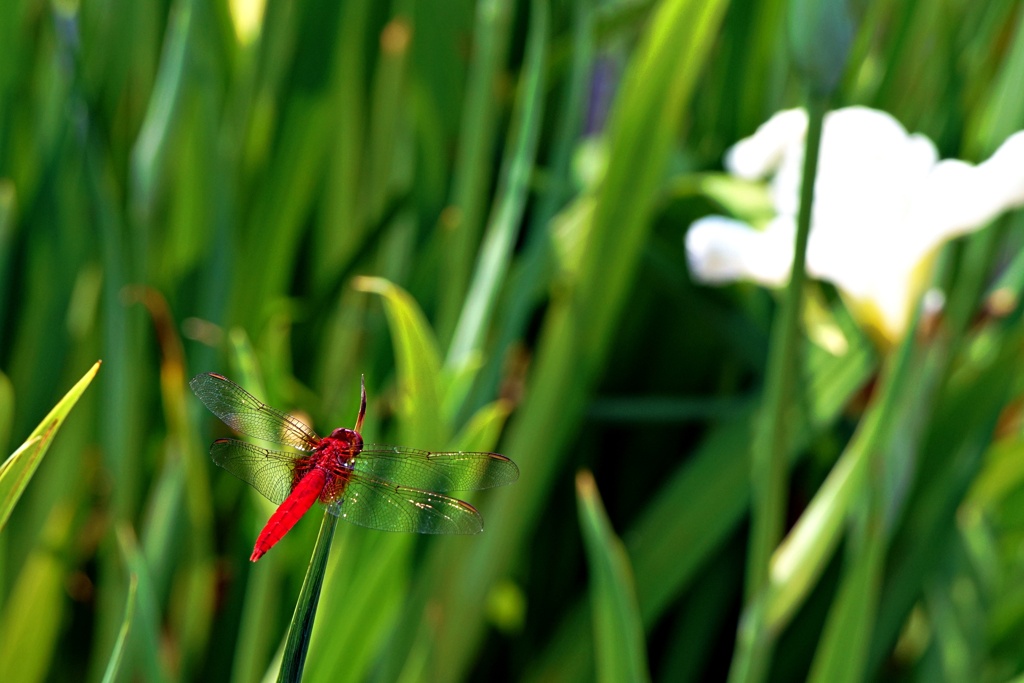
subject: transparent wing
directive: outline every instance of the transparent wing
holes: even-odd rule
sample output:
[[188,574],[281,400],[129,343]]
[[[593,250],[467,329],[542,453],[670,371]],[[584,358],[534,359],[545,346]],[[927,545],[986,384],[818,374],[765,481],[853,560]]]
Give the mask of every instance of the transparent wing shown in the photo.
[[431,534],[476,534],[483,530],[483,521],[478,511],[468,503],[440,494],[413,488],[392,485],[385,482],[353,473],[340,495],[339,500],[328,507],[330,512],[352,523],[377,530]]
[[218,439],[212,444],[210,453],[214,462],[253,487],[272,502],[280,504],[287,498],[293,486],[297,457],[302,455],[266,449],[233,439]]
[[519,471],[514,462],[500,454],[485,452],[435,452],[388,445],[369,444],[364,446],[353,462],[353,471],[373,478],[412,488],[442,491],[473,490],[484,489],[512,483],[518,479]]
[[[337,500],[327,506],[331,513],[357,525],[387,531],[439,534],[476,534],[483,530],[483,521],[478,511],[468,503],[437,493],[393,484],[353,471],[344,484],[338,487]],[[211,446],[211,456],[214,462],[253,487],[274,503],[282,503],[291,492],[297,467],[301,467],[303,455],[272,450],[232,439],[219,439]]]
[[220,419],[237,432],[262,440],[286,445],[306,451],[312,450],[320,439],[312,429],[298,420],[263,403],[236,384],[224,377],[214,373],[196,375],[190,382],[190,386],[199,399]]

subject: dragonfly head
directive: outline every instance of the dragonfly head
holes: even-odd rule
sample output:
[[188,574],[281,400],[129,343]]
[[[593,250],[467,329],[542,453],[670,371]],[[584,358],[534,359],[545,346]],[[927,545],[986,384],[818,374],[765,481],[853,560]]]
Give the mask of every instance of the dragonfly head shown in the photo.
[[345,428],[338,428],[331,432],[329,438],[338,441],[343,449],[357,453],[362,449],[363,443],[361,435],[356,431]]

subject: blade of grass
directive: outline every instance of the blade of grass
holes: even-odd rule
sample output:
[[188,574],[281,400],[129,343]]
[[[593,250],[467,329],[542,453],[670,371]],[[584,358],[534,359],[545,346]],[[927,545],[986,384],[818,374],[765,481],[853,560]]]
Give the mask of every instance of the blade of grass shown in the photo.
[[130,660],[135,668],[140,670],[143,679],[162,683],[170,680],[170,668],[161,653],[161,632],[159,602],[154,592],[149,570],[145,558],[140,550],[133,530],[126,523],[117,526],[117,538],[130,575],[137,577],[137,618],[130,634],[129,643]]
[[[230,274],[234,320],[257,330],[266,322],[268,306],[275,306],[285,296],[295,271],[300,246],[321,185],[329,148],[324,142],[334,134],[336,101],[328,90],[328,79],[337,62],[333,54],[324,55],[325,47],[339,46],[338,41],[324,42],[331,34],[321,26],[341,27],[341,3],[304,4],[268,3],[256,62],[254,99],[256,114],[265,114],[265,120],[254,120],[244,149],[254,157],[243,159],[253,167],[253,184],[248,188],[251,207],[240,208],[246,227],[244,241],[233,245],[226,257],[240,266]],[[314,31],[313,40],[300,40],[303,29]],[[236,124],[227,121],[226,129]]]
[[1,531],[31,477],[31,475],[38,466],[43,439],[43,435],[37,435],[29,438],[10,455],[0,467],[0,489],[3,493],[0,497],[0,529]]
[[172,127],[177,118],[184,87],[188,59],[193,10],[191,0],[177,0],[172,10],[157,77],[144,120],[132,152],[132,198],[136,217],[142,225],[148,225],[156,198],[155,193],[162,180],[162,175],[165,171]]
[[[823,98],[812,96],[809,101],[808,122],[797,228],[792,269],[781,310],[773,324],[765,391],[765,404],[758,421],[758,436],[753,440],[751,459],[752,496],[750,546],[745,590],[747,606],[754,608],[770,583],[769,577],[771,556],[782,536],[788,499],[788,467],[785,455],[788,424],[787,414],[796,390],[797,353],[799,348],[800,320],[806,275],[805,264],[823,122],[827,106]],[[741,620],[730,676],[732,682],[764,680],[770,663],[771,648],[762,631],[751,629]],[[752,609],[751,614],[764,614],[761,609]]]
[[1009,44],[1010,51],[992,82],[987,102],[983,103],[975,110],[977,114],[972,121],[967,121],[971,132],[966,139],[970,141],[977,141],[978,149],[971,151],[981,154],[991,154],[1009,136],[1019,130],[1024,119],[1024,100],[1019,95],[1019,85],[1024,79],[1024,15],[1018,12],[1017,23],[1014,29],[1014,35]]
[[511,425],[504,451],[518,463],[523,474],[518,484],[493,492],[487,530],[471,547],[460,580],[453,580],[441,599],[453,616],[440,631],[434,652],[435,668],[454,678],[463,675],[480,640],[483,625],[479,609],[493,583],[510,570],[548,495],[567,442],[579,424],[596,377],[608,352],[611,335],[620,316],[650,227],[650,217],[683,110],[716,35],[726,3],[676,0],[660,4],[637,50],[616,103],[609,134],[609,168],[599,192],[583,266],[576,281],[558,291],[545,315],[535,360],[528,381],[531,389]]
[[[640,587],[638,598],[645,625],[650,629],[679,595],[689,587],[691,580],[741,523],[750,501],[749,448],[754,434],[754,408],[718,424],[650,502],[644,512],[624,536]],[[843,329],[851,343],[847,354],[837,357],[826,352],[810,353],[804,397],[808,403],[805,426],[791,431],[787,457],[794,461],[815,437],[834,425],[847,404],[875,371],[875,357],[869,342],[856,329]],[[562,661],[588,663],[581,650],[590,646],[580,614],[584,608],[579,604],[566,620],[530,680],[548,680],[572,675],[580,681],[589,679],[587,666],[578,664],[562,668]],[[689,549],[681,558],[679,548]]]
[[[314,632],[305,674],[309,682],[340,683],[346,681],[357,683],[379,676],[378,680],[394,680],[379,673],[384,664],[400,669],[405,661],[394,641],[417,629],[403,617],[411,599],[409,593],[410,576],[414,569],[413,553],[416,540],[412,535],[394,535],[343,524],[335,541],[344,543],[328,568],[328,573],[337,579],[324,586],[320,625]],[[339,648],[338,642],[359,642],[359,648]]]
[[119,633],[102,679],[102,683],[115,683],[119,673],[124,654],[125,646],[134,616],[138,582],[138,577],[134,574],[130,574],[128,592],[124,615]]
[[339,518],[325,511],[317,539],[289,628],[280,670],[277,679],[279,683],[296,683],[301,680],[318,605],[326,566],[334,533]]
[[507,418],[511,412],[512,406],[508,401],[498,400],[482,407],[467,423],[459,433],[452,439],[452,448],[456,450],[477,451],[489,451],[495,447]]
[[792,271],[782,304],[772,330],[763,412],[759,418],[758,435],[754,440],[751,461],[752,493],[752,523],[746,594],[749,600],[768,583],[770,557],[781,538],[788,495],[787,490],[788,469],[784,452],[787,439],[786,411],[795,399],[797,359],[804,285],[806,278],[806,249],[809,235],[819,150],[826,106],[823,101],[815,99],[808,111],[809,118],[802,178],[800,205]]
[[[446,392],[440,354],[434,334],[422,312],[407,292],[383,278],[357,277],[353,284],[356,289],[380,294],[383,298],[394,349],[399,396],[399,430],[405,443],[449,444],[453,427],[444,418],[442,407]],[[412,539],[403,535],[389,537],[373,544],[366,554],[366,559],[402,563],[412,550]],[[406,621],[417,618],[426,600],[425,596],[410,597],[407,593],[407,576],[385,588],[388,595],[378,598],[388,603],[395,593],[401,597],[402,606],[410,615]],[[377,624],[383,619],[398,618],[399,610],[376,615],[374,604],[363,604],[364,596],[356,598],[363,607],[364,619]],[[400,653],[412,647],[415,631],[402,629],[395,634],[391,646]],[[393,652],[383,665],[387,670],[381,675],[385,678],[398,676],[406,659]],[[376,562],[368,561],[367,566],[380,567]],[[419,575],[431,575],[429,569]]]
[[0,530],[2,530],[12,511],[28,484],[49,447],[60,426],[99,370],[102,361],[97,361],[92,367],[68,392],[57,404],[29,436],[25,443],[0,466]]
[[634,681],[638,683],[650,680],[646,659],[644,633],[637,603],[633,574],[625,548],[614,532],[603,506],[592,475],[582,470],[576,477],[578,515],[587,552],[590,575],[590,589],[598,680],[607,683],[618,681]]
[[67,504],[54,507],[48,519],[41,538],[22,568],[5,602],[0,622],[0,669],[7,679],[20,681],[42,681],[52,662],[66,607],[63,598],[66,563],[58,549],[66,548],[73,521],[73,508]]
[[409,183],[411,161],[404,145],[408,136],[410,99],[409,87],[410,47],[414,32],[414,12],[416,4],[407,0],[397,0],[391,9],[393,16],[380,34],[380,52],[372,82],[372,91],[368,113],[369,128],[362,199],[366,202],[368,218],[372,222],[378,222],[385,213],[388,200],[405,190]]
[[[184,556],[187,560],[178,570],[171,622],[173,631],[179,643],[182,671],[188,673],[197,665],[213,619],[215,579],[213,561],[213,523],[212,496],[206,459],[196,447],[197,440],[188,419],[187,398],[184,354],[168,304],[157,290],[135,286],[126,292],[128,296],[145,305],[152,318],[161,352],[160,385],[165,422],[168,426],[167,453],[157,490],[161,492],[148,511],[144,535],[144,552],[149,566],[154,568],[151,575],[158,595],[164,596],[175,568],[172,558]],[[186,529],[184,547],[179,540],[182,526]],[[184,517],[175,513],[182,508],[187,512]]]
[[327,151],[322,141],[329,136],[333,122],[327,101],[307,96],[291,98],[282,122],[275,157],[268,166],[269,170],[264,189],[257,193],[247,239],[236,259],[246,266],[231,280],[234,285],[234,304],[239,317],[254,327],[265,320],[267,302],[274,302],[286,292],[294,269],[306,218],[321,180],[322,170],[327,158]]
[[473,254],[476,250],[491,183],[492,165],[488,160],[492,153],[498,114],[495,87],[506,61],[513,13],[516,4],[497,0],[481,0],[477,5],[472,47],[473,53],[468,72],[457,157],[454,164],[450,205],[456,210],[454,224],[448,228],[446,249],[447,260],[442,287],[439,330],[442,339],[447,338],[454,327],[466,294]]
[[[257,679],[259,671],[267,671],[269,676],[280,669],[280,661],[268,663],[267,659],[279,636],[275,622],[266,618],[266,614],[276,614],[281,598],[279,583],[286,558],[279,554],[271,553],[261,559],[259,565],[250,569],[239,620],[240,625],[231,668],[234,683],[246,683]],[[228,334],[230,366],[238,373],[242,385],[250,388],[255,396],[268,396],[254,349],[244,331],[234,327]],[[270,502],[251,488],[243,495],[258,513],[247,515],[249,523],[241,527],[250,530],[250,538],[255,538],[275,508]],[[277,656],[279,661],[283,650],[278,648]]]
[[885,544],[878,539],[880,529],[866,528],[880,526],[877,519],[869,519],[870,510],[862,509],[859,529],[852,534],[848,567],[835,597],[814,658],[808,680],[815,683],[850,682],[864,680],[865,657],[870,643],[870,631],[874,622],[885,555]]
[[[0,292],[4,292],[0,297],[0,320],[6,319],[6,311],[13,301],[9,301],[11,289],[9,283],[14,251],[11,247],[15,221],[16,193],[14,184],[7,180],[0,180]],[[2,121],[4,113],[0,104],[0,148],[3,143],[4,128]],[[5,446],[4,432],[0,431],[0,449]],[[5,343],[0,340],[0,352],[6,352]],[[0,93],[3,89],[3,76],[0,72]],[[0,94],[0,102],[4,99]]]
[[728,548],[706,565],[700,577],[694,582],[693,589],[683,605],[668,640],[668,655],[660,664],[660,680],[677,682],[706,680],[709,676],[702,672],[710,665],[714,665],[714,647],[718,636],[731,628],[732,604],[738,599],[736,587],[742,585],[743,563],[739,544]]
[[[138,370],[146,365],[139,361],[143,342],[141,316],[130,315],[121,298],[123,286],[138,280],[144,261],[141,232],[128,229],[124,214],[123,184],[115,168],[125,161],[115,157],[101,145],[102,136],[91,131],[84,143],[84,181],[89,198],[87,205],[90,224],[95,225],[102,279],[99,338],[104,357],[118,359],[108,369],[101,382],[98,434],[105,468],[119,475],[110,506],[110,516],[117,520],[134,519],[137,515],[142,490],[146,484],[137,448],[146,427],[142,401],[144,381]],[[98,606],[90,679],[101,677],[103,657],[113,648],[120,625],[118,617],[126,589],[120,562],[113,551],[97,554],[97,586]],[[150,584],[140,582],[140,619],[148,625],[157,623],[153,601],[146,603],[151,609],[143,611],[142,605]],[[138,17],[143,25],[156,20],[152,8],[132,6],[147,18]],[[153,664],[154,681],[161,680],[159,665]],[[157,662],[155,647],[151,656],[145,662]]]
[[977,356],[972,366],[950,379],[936,408],[922,453],[918,484],[909,503],[904,522],[894,536],[869,656],[868,675],[877,670],[890,650],[914,604],[919,600],[925,584],[933,575],[938,557],[953,543],[959,543],[958,535],[954,532],[958,511],[981,465],[981,459],[990,442],[1013,380],[1019,373],[1007,372],[1020,348],[1023,329],[1018,319],[1009,333],[995,348],[996,352]]
[[[405,536],[384,536],[359,553],[358,563],[350,562],[337,569],[344,575],[361,575],[370,570],[374,577],[360,583],[360,590],[352,592],[350,587],[331,586],[332,615],[347,614],[343,622],[333,625],[330,631],[332,637],[344,638],[346,634],[363,638],[366,643],[378,642],[384,647],[384,629],[390,626],[397,630],[387,639],[383,657],[375,672],[382,680],[443,677],[444,672],[429,669],[435,618],[448,618],[436,610],[438,587],[460,579],[459,573],[451,571],[461,563],[474,539],[452,539],[435,544],[438,549],[413,574],[418,580],[413,591],[409,591],[410,573],[408,568],[415,539]],[[478,451],[494,450],[502,427],[510,409],[508,402],[499,400],[481,408],[452,440],[451,448]],[[355,655],[328,648],[321,666],[316,669],[317,680],[337,680],[338,671],[344,672],[345,680],[357,681],[365,679],[364,667],[373,654],[369,646]],[[419,628],[405,626],[418,623],[423,625]],[[432,675],[422,673],[424,669],[432,671]],[[408,652],[404,659],[399,653]]]
[[[305,676],[310,683],[360,683],[378,675],[384,663],[401,670],[403,662],[394,646],[394,639],[405,634],[404,628],[415,628],[402,618],[409,599],[408,590],[410,575],[413,570],[411,561],[414,538],[410,535],[387,534],[343,524],[336,538],[335,545],[341,545],[327,571],[329,575],[337,577],[360,577],[359,580],[333,581],[324,586],[319,627],[314,631]],[[339,642],[360,642],[359,648],[338,648]],[[393,680],[383,674],[378,680]]]
[[341,10],[338,32],[338,45],[331,79],[329,96],[336,114],[336,134],[332,136],[326,172],[326,183],[333,190],[323,194],[320,218],[313,227],[314,278],[321,286],[330,283],[355,253],[369,225],[366,213],[366,199],[361,195],[367,107],[365,89],[366,49],[365,38],[370,32],[370,16],[373,3],[366,0],[345,3]]
[[[885,564],[893,529],[901,517],[908,490],[912,485],[927,419],[931,416],[947,360],[947,346],[935,341],[922,358],[914,359],[907,376],[896,386],[887,389],[899,395],[886,410],[893,414],[880,429],[877,445],[867,455],[865,488],[851,502],[849,515],[851,531],[847,547],[847,566],[832,604],[812,665],[809,680],[824,682],[856,681],[864,679],[872,631],[874,627]],[[830,541],[818,539],[823,545]]]
[[352,284],[357,290],[382,295],[395,348],[400,397],[399,410],[404,418],[401,423],[404,430],[403,441],[408,443],[447,444],[451,429],[443,419],[441,408],[445,391],[442,383],[441,360],[436,339],[424,315],[408,292],[382,278],[358,277]]
[[[239,630],[231,670],[231,680],[235,683],[246,683],[258,679],[258,673],[268,666],[267,658],[278,635],[275,625],[266,615],[276,614],[280,603],[280,556],[269,553],[249,574],[239,620]],[[253,527],[253,534],[258,533],[259,527]]]
[[885,374],[878,399],[867,412],[854,436],[811,501],[773,555],[770,574],[771,598],[765,628],[776,633],[785,625],[816,582],[835,549],[843,530],[843,523],[864,485],[871,453],[880,446],[886,432],[894,427],[893,416],[899,392],[908,386],[912,343],[907,341]]
[[[495,341],[490,352],[491,358],[506,358],[510,348],[522,339],[531,314],[540,303],[550,282],[554,266],[551,250],[549,223],[572,197],[571,161],[583,129],[594,55],[593,16],[595,11],[591,0],[573,0],[572,17],[571,68],[565,79],[567,85],[561,87],[563,98],[555,104],[560,112],[558,127],[545,171],[550,175],[549,184],[536,199],[536,205],[531,208],[526,250],[510,270],[508,281],[504,284],[495,333]],[[477,384],[467,406],[481,405],[496,393],[504,370],[504,364],[490,361],[481,368]]]
[[[545,84],[544,69],[549,30],[549,10],[546,0],[533,0],[530,5],[530,24],[523,70],[520,80],[520,90],[515,105],[496,198],[476,263],[475,271],[460,314],[446,359],[446,367],[454,373],[482,353],[484,335],[489,328],[501,285],[505,278],[523,214],[536,155],[544,104],[543,99]],[[460,410],[469,387],[468,382],[459,394],[451,398],[450,415]]]

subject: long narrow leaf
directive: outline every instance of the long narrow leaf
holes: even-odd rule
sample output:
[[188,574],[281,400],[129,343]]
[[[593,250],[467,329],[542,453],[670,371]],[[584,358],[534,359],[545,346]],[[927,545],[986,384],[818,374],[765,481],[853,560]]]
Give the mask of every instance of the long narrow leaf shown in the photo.
[[609,135],[609,168],[599,192],[584,265],[570,292],[554,300],[545,317],[536,358],[530,374],[531,391],[510,427],[505,452],[519,464],[523,474],[519,485],[494,492],[487,533],[472,549],[464,581],[453,582],[443,599],[457,617],[440,635],[434,654],[438,667],[454,677],[463,674],[478,643],[483,624],[476,606],[482,603],[493,582],[506,573],[523,546],[550,489],[567,442],[583,415],[585,403],[608,351],[615,322],[620,318],[650,225],[649,221],[678,121],[708,55],[727,3],[674,0],[660,5],[636,54],[617,102]]
[[49,447],[60,426],[99,370],[102,361],[97,361],[92,367],[57,404],[29,436],[25,443],[0,466],[0,531],[2,529]]
[[358,290],[380,294],[383,298],[395,349],[400,395],[399,409],[405,416],[404,426],[411,431],[403,437],[411,443],[445,444],[451,431],[443,420],[441,408],[444,392],[441,382],[441,360],[436,339],[425,317],[413,298],[405,290],[382,278],[359,277],[354,284]]
[[644,634],[637,601],[633,575],[624,546],[615,534],[603,506],[592,475],[585,471],[578,474],[576,480],[578,513],[587,552],[590,575],[590,585],[598,679],[605,683],[620,681],[634,681],[638,683],[649,680],[644,643]]
[[127,600],[122,624],[103,677],[103,683],[113,683],[117,680],[124,654],[125,646],[134,616],[137,590],[138,586],[138,577],[132,573],[130,579]]
[[[455,331],[446,362],[449,369],[455,370],[469,362],[475,354],[481,353],[483,337],[489,326],[500,288],[508,269],[512,250],[524,210],[529,182],[536,154],[543,108],[545,50],[548,39],[549,10],[547,0],[533,0],[530,6],[530,25],[525,66],[515,110],[499,186],[499,194],[495,202],[470,286]],[[463,397],[458,396],[456,408]]]
[[[71,508],[63,506],[54,509],[48,520],[39,546],[33,550],[18,577],[0,615],[0,670],[14,681],[41,681],[51,664],[57,636],[64,613],[63,595],[64,561],[53,549],[64,547],[72,524]],[[29,623],[33,624],[31,630],[25,626]]]
[[296,683],[301,680],[319,601],[323,581],[334,533],[338,518],[325,510],[320,530],[292,618],[287,637],[278,678],[278,683]]

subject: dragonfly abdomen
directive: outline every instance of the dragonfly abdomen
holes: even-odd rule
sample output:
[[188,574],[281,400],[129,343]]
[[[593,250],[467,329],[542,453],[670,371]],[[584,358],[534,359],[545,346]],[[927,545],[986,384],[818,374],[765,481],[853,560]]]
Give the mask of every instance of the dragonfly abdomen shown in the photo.
[[289,495],[272,515],[258,537],[250,560],[255,562],[281,539],[319,498],[327,481],[327,473],[318,467],[311,470],[299,480]]

